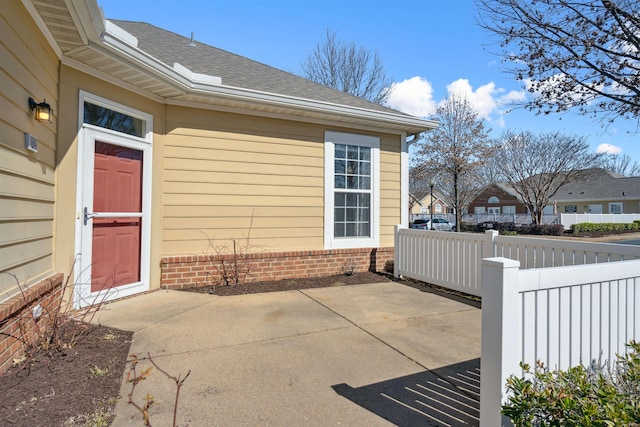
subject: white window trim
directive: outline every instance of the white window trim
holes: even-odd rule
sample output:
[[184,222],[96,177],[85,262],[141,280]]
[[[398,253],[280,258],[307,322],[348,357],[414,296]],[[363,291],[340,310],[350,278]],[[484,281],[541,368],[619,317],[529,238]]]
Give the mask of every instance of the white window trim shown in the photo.
[[620,207],[620,211],[619,214],[625,213],[624,212],[624,203],[622,202],[610,202],[608,205],[608,211],[610,214],[614,214],[613,210],[612,212],[612,207],[616,205]]
[[[380,138],[371,136],[338,132],[325,131],[324,157],[325,190],[324,199],[325,203],[324,216],[324,249],[356,248],[379,247],[380,243],[380,167]],[[336,143],[341,144],[365,146],[371,148],[371,208],[370,237],[334,238],[334,179],[334,147]]]
[[514,205],[510,205],[512,206],[502,206],[503,214],[515,214],[516,212],[516,206]]

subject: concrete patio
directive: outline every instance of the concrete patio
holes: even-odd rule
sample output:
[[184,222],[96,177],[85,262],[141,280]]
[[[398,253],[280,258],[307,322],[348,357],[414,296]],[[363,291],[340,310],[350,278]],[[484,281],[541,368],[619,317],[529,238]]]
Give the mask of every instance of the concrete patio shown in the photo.
[[[169,374],[182,377],[191,371],[180,393],[177,425],[204,426],[318,426],[341,425],[355,426],[478,425],[479,373],[481,314],[478,304],[400,283],[373,284],[226,297],[174,291],[159,291],[107,304],[94,320],[101,324],[135,332],[130,352],[142,357],[150,353],[154,361]],[[142,405],[146,392],[154,396],[149,416],[154,426],[171,425],[176,386],[174,382],[156,370],[137,386],[135,400]],[[114,426],[142,425],[141,416],[124,398],[119,402]],[[131,385],[124,383],[121,392],[124,397],[129,393]],[[148,361],[141,361],[139,367],[149,366]]]

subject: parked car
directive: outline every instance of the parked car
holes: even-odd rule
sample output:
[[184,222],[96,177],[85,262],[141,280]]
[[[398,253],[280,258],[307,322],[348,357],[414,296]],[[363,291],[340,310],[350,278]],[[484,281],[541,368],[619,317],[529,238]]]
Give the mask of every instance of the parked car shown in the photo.
[[433,227],[431,227],[431,219],[416,219],[411,226],[411,228],[418,229],[430,230],[449,231],[455,231],[455,225],[450,223],[447,219],[441,218],[433,218]]

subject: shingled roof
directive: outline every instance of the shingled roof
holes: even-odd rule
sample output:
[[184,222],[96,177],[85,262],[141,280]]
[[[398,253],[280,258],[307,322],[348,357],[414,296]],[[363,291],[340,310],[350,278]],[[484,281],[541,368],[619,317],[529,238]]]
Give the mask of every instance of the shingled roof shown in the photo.
[[[599,168],[593,168],[588,171],[582,179],[570,182],[560,187],[552,199],[558,202],[595,201],[616,201],[640,199],[640,177],[626,177],[616,173]],[[494,184],[508,193],[520,199],[520,197],[510,184],[503,182],[499,182]]]
[[113,23],[138,39],[138,47],[150,55],[170,66],[176,62],[193,72],[220,77],[222,85],[319,101],[328,102],[365,109],[410,116],[400,112],[316,83],[295,75],[247,58],[195,40],[192,44],[191,39],[144,22],[137,22],[109,19]]
[[563,202],[586,200],[611,200],[640,199],[640,177],[627,177],[602,169],[593,169],[585,180],[571,182],[562,186],[558,191],[554,197],[555,200]]
[[96,0],[49,0],[33,2],[34,11],[47,29],[45,35],[58,56],[64,59],[64,64],[162,103],[199,108],[218,109],[250,115],[259,115],[311,123],[331,123],[336,126],[414,135],[437,127],[437,122],[409,115],[324,86],[295,75],[203,43],[146,23],[104,19]]

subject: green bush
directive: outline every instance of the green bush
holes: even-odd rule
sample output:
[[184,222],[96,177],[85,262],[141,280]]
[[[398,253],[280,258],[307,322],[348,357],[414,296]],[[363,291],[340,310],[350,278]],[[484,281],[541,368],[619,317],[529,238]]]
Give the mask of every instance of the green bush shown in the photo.
[[527,224],[521,226],[518,230],[518,234],[541,235],[550,235],[559,236],[564,233],[564,226],[561,224]]
[[512,376],[506,382],[509,396],[508,402],[502,406],[502,413],[510,419],[516,427],[533,426],[608,426],[640,426],[640,344],[633,341],[628,344],[630,351],[624,356],[618,356],[612,368],[608,369],[598,366],[587,368],[580,366],[566,370],[550,371],[539,363],[532,372],[528,365],[520,364],[527,374],[524,378]]
[[588,232],[611,231],[634,231],[640,229],[640,221],[635,221],[631,223],[578,223],[571,226],[572,233]]

